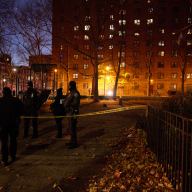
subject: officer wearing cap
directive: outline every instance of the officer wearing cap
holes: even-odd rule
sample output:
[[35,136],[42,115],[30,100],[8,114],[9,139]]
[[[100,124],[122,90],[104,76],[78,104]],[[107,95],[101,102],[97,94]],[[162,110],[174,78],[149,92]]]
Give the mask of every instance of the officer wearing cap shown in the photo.
[[24,119],[24,138],[27,138],[29,134],[30,120],[32,120],[32,125],[33,129],[32,138],[37,138],[38,136],[38,121],[36,117],[37,117],[38,117],[39,103],[38,94],[37,90],[33,88],[33,83],[32,81],[28,81],[27,85],[28,87],[26,91],[25,90],[23,98],[24,108],[24,112],[25,116],[34,117],[36,118],[29,119],[31,118],[28,118]]
[[0,133],[1,145],[2,161],[5,166],[8,165],[8,160],[9,153],[10,151],[11,161],[12,162],[16,160],[17,142],[18,131],[19,129],[20,117],[23,111],[23,103],[17,98],[13,97],[10,88],[4,86],[3,91],[3,96],[0,100]]
[[72,149],[78,147],[77,140],[77,119],[76,115],[79,114],[80,100],[80,94],[76,87],[76,82],[74,81],[70,81],[69,84],[69,93],[66,98],[64,104],[67,115],[72,116],[70,119],[70,124],[71,138],[70,143],[68,143],[70,149]]

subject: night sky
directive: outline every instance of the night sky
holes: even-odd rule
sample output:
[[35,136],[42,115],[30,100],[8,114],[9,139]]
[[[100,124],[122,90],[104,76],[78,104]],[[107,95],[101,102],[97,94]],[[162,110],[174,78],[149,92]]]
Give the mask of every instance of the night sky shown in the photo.
[[21,6],[27,2],[31,0],[15,0],[16,2],[16,6]]

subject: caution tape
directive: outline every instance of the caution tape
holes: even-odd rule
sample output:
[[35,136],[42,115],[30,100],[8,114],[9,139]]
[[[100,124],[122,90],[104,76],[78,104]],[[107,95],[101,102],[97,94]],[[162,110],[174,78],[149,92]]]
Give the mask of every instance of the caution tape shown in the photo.
[[20,118],[25,119],[29,119],[29,118],[31,119],[35,118],[42,119],[64,118],[69,118],[82,117],[91,116],[100,115],[119,112],[130,110],[137,110],[135,109],[145,110],[147,106],[148,105],[133,105],[135,106],[122,107],[113,109],[105,110],[94,112],[87,113],[83,114],[73,115],[57,116],[23,116]]

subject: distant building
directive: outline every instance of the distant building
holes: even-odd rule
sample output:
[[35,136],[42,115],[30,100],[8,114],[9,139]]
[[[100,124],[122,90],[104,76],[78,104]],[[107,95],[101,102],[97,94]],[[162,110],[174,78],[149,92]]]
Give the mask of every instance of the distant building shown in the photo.
[[53,0],[52,50],[53,62],[57,65],[58,71],[58,83],[66,89],[66,84],[68,80],[75,80],[82,95],[87,95],[91,94],[93,78],[93,67],[95,58],[98,57],[99,65],[99,77],[98,82],[100,95],[110,95],[113,89],[119,61],[120,63],[120,75],[117,95],[123,96],[130,95],[166,95],[171,91],[181,91],[181,68],[186,59],[185,86],[185,91],[192,91],[192,65],[191,61],[192,51],[192,6],[189,0],[133,0],[129,1],[121,0],[104,0],[100,1],[96,0]]
[[11,71],[12,67],[11,62],[11,56],[7,54],[0,54],[0,91],[1,89],[0,93],[5,85],[6,86],[11,83]]
[[57,71],[57,65],[52,63],[52,56],[50,55],[40,55],[38,56],[30,56],[29,59],[29,65],[31,69],[31,77],[30,77],[33,82],[35,87],[39,89],[56,89],[57,85],[56,84],[57,79],[57,75],[55,71]]
[[30,67],[28,66],[13,66],[12,69],[12,81],[11,86],[13,93],[13,95],[18,95],[18,94],[23,92],[27,90],[27,83],[30,79]]

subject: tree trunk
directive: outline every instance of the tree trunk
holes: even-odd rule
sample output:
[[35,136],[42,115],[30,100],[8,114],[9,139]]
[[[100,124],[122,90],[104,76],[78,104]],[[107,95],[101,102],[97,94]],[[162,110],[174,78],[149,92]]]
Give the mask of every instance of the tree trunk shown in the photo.
[[94,70],[93,85],[93,92],[94,100],[96,100],[97,102],[98,98],[98,62],[96,58],[94,65]]
[[117,75],[116,76],[114,88],[113,97],[116,98],[117,92],[118,83],[120,71],[120,67],[122,58],[122,44],[120,47],[120,53],[118,65]]

